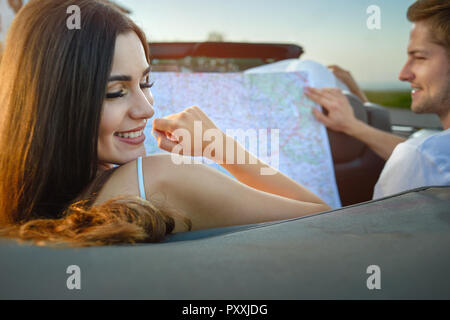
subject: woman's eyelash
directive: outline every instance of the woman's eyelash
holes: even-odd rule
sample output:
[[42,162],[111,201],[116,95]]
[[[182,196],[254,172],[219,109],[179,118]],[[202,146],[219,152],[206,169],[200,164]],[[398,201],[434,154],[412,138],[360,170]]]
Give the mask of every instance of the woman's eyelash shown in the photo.
[[124,90],[122,90],[117,92],[111,93],[109,93],[105,96],[109,99],[117,98],[125,96]]
[[[112,93],[109,93],[105,96],[109,99],[117,98],[122,97],[126,95],[126,90],[123,89],[120,91]],[[148,88],[152,88],[155,83],[155,81],[151,81],[153,82],[142,83],[140,84],[140,88],[143,89]]]
[[153,87],[153,86],[155,83],[155,81],[153,81],[149,82],[140,84],[140,87],[143,88],[149,88]]

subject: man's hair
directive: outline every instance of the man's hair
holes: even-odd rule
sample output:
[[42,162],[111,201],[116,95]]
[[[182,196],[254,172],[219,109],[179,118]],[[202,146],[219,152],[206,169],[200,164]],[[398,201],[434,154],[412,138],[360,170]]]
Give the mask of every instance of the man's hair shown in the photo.
[[426,21],[426,22],[430,28],[430,33],[432,41],[446,48],[450,54],[450,1],[446,0],[418,0],[409,7],[407,14],[408,20],[412,22]]

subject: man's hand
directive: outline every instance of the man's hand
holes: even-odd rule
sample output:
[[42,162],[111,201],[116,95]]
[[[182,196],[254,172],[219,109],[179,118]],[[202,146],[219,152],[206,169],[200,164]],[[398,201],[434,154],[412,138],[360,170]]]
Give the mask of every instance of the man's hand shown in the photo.
[[315,89],[307,87],[305,91],[305,95],[312,100],[323,107],[328,113],[327,115],[316,109],[313,109],[313,113],[316,119],[332,130],[345,133],[350,135],[352,131],[357,124],[359,120],[355,118],[354,112],[346,96],[342,93],[340,89],[334,88]]
[[340,67],[336,65],[330,65],[328,67],[339,80],[341,81],[349,88],[350,92],[357,96],[364,103],[369,101],[364,92],[361,90],[349,71],[345,70]]
[[405,141],[405,139],[372,127],[357,119],[354,115],[353,109],[346,97],[339,89],[333,88],[318,89],[310,88],[306,88],[305,92],[306,96],[323,107],[328,112],[327,116],[317,109],[313,109],[313,113],[317,120],[323,123],[329,128],[333,130],[343,132],[358,139],[369,146],[372,150],[385,160],[389,158],[396,146],[400,143]]

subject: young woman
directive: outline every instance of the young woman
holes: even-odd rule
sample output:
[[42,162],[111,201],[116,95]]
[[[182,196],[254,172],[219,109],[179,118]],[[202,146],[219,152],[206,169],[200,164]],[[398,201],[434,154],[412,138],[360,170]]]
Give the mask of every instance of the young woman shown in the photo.
[[[0,224],[3,235],[45,243],[61,242],[81,246],[160,241],[167,233],[278,220],[303,216],[330,209],[321,199],[278,171],[273,175],[261,175],[260,170],[269,167],[254,157],[233,139],[227,136],[196,106],[162,119],[153,119],[153,128],[160,148],[170,152],[178,143],[166,137],[183,128],[194,137],[194,121],[202,121],[203,130],[213,129],[237,151],[245,151],[247,162],[252,158],[257,164],[223,164],[224,168],[237,178],[238,182],[207,166],[200,164],[179,164],[169,153],[145,157],[143,129],[154,113],[149,80],[149,53],[145,35],[128,17],[105,0],[31,0],[17,15],[9,32],[1,65],[0,106]],[[66,27],[67,7],[77,4],[81,13],[81,29],[70,30]],[[187,152],[190,156],[204,155],[206,144]],[[213,154],[213,160],[227,157],[225,148],[222,154]]]

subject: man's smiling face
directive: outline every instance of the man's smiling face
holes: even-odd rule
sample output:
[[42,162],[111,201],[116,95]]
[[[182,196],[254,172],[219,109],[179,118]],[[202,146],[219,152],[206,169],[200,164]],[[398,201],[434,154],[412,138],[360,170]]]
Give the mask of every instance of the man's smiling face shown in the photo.
[[433,42],[432,41],[430,28],[425,21],[419,21],[414,24],[411,32],[408,50],[408,60],[398,76],[401,81],[407,81],[411,83],[411,88],[412,102],[411,109],[417,113],[434,113],[443,118],[448,114],[450,107],[450,71],[449,56],[446,48]]

